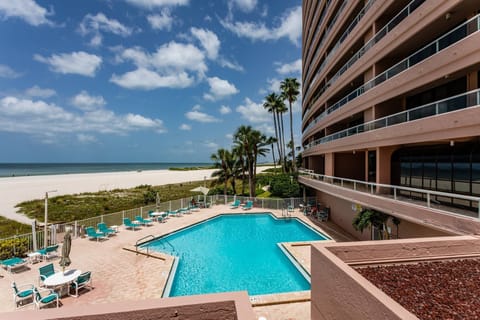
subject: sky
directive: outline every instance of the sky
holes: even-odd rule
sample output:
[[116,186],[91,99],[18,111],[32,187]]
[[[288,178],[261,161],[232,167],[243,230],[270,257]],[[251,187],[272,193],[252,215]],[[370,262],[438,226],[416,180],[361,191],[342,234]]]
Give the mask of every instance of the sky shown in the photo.
[[[272,92],[280,93],[279,82],[288,77],[295,77],[301,83],[301,0],[30,0],[0,0],[0,156],[0,162],[210,162],[210,156],[220,148],[231,149],[233,132],[241,125],[249,125],[269,136],[274,136],[273,118],[263,107],[265,96]],[[301,103],[299,97],[293,108],[295,144],[300,145]],[[288,112],[285,118],[286,140],[290,135]]]

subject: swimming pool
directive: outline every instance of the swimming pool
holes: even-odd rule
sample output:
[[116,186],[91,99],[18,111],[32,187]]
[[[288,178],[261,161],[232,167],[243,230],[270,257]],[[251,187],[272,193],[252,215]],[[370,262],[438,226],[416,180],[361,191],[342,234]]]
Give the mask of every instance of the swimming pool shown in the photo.
[[250,295],[254,295],[309,290],[310,284],[278,246],[278,242],[287,242],[317,240],[326,240],[326,237],[318,233],[295,218],[286,220],[274,218],[271,214],[221,215],[158,239],[147,244],[151,250],[169,253],[179,257],[178,264],[171,289],[167,296],[179,296],[232,291],[247,290]]

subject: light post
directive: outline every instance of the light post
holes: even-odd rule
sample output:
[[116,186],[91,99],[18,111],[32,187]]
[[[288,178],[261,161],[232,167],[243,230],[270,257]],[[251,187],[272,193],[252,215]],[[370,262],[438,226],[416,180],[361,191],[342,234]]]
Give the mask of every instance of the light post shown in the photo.
[[44,222],[44,248],[47,248],[48,244],[48,226],[47,228],[48,220],[48,193],[57,192],[57,190],[50,190],[52,191],[47,191],[45,194],[45,203]]

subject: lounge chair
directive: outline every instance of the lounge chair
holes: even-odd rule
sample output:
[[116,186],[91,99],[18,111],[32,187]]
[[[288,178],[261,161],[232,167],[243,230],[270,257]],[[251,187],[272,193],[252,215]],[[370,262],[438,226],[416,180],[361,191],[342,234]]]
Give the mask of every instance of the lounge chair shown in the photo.
[[232,204],[231,202],[230,207],[232,209],[238,209],[241,203],[239,199],[235,200]]
[[45,248],[36,251],[42,255],[42,260],[47,260],[51,258],[56,257],[58,256],[58,252],[57,252],[59,245],[57,244],[49,246],[48,246]]
[[56,273],[56,269],[55,271],[54,267],[53,263],[49,263],[51,264],[48,264],[39,268],[39,274],[40,272],[39,279],[39,286],[43,286],[43,281]]
[[133,223],[129,218],[125,218],[123,219],[123,223],[125,227],[125,228],[135,230],[135,228],[140,228],[140,225],[137,223]]
[[98,241],[101,239],[105,239],[108,237],[102,232],[98,232],[92,227],[86,227],[85,230],[87,236],[90,240],[94,240]]
[[[92,272],[88,271],[79,275],[71,284],[69,290],[69,295],[74,297],[78,297],[79,295],[78,293],[79,289],[84,288],[88,288],[89,290],[93,290],[91,273]],[[75,294],[70,294],[70,290],[76,291],[75,292]]]
[[13,257],[2,261],[1,262],[2,267],[6,269],[8,272],[13,273],[14,270],[17,270],[26,267],[27,263],[27,260],[17,257]]
[[135,218],[138,223],[145,226],[152,225],[152,220],[148,219],[144,219],[144,218],[140,216],[136,216]]
[[14,291],[13,297],[15,306],[15,308],[18,308],[26,306],[32,304],[34,301],[34,285],[30,284],[26,284],[17,286],[15,282],[12,282],[12,287]]
[[107,225],[103,222],[97,224],[97,227],[99,231],[100,232],[107,236],[109,236],[114,234],[117,232],[114,229],[107,227]]
[[56,302],[56,306],[58,309],[59,305],[59,295],[52,290],[48,289],[40,289],[34,288],[34,301],[37,309],[40,309],[45,306],[53,303]]
[[241,208],[244,210],[250,210],[253,206],[253,201],[249,201],[251,200],[247,201],[245,205]]
[[157,212],[151,211],[150,213],[149,211],[149,216],[153,221],[153,219],[158,221],[159,222],[165,222],[165,221],[168,217],[168,212]]

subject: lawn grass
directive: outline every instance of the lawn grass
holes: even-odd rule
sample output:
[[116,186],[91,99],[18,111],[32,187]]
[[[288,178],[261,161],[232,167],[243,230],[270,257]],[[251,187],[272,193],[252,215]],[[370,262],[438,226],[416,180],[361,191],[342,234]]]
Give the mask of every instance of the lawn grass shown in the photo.
[[[101,215],[139,207],[148,205],[155,204],[157,191],[162,202],[193,196],[199,194],[190,192],[191,189],[204,185],[203,181],[182,183],[157,186],[143,185],[128,189],[117,189],[109,191],[102,191],[59,196],[49,198],[48,209],[49,223],[59,223],[84,219]],[[44,218],[44,199],[40,199],[23,202],[17,205],[18,211],[29,217],[37,220],[43,222]]]

